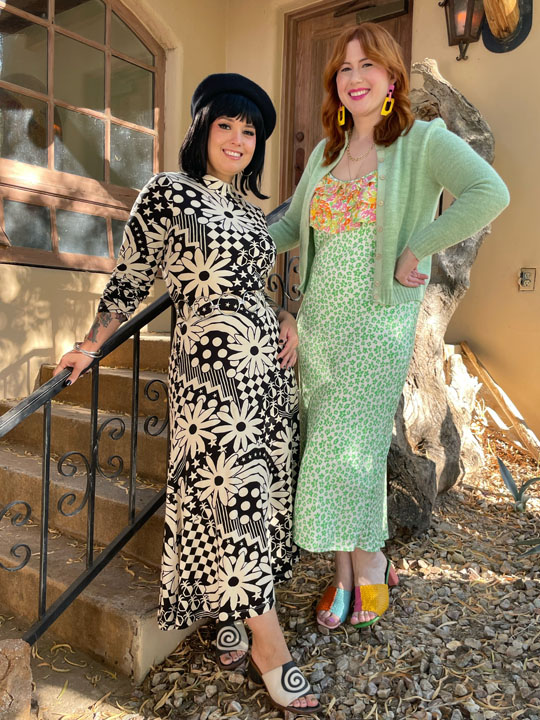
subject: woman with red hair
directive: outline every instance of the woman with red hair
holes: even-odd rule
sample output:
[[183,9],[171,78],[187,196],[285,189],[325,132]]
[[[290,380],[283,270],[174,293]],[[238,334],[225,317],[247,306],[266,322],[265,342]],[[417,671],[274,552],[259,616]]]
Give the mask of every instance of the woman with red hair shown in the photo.
[[[398,584],[395,572],[381,550],[388,538],[386,508],[386,464],[394,418],[412,354],[418,313],[430,272],[431,255],[472,235],[493,220],[510,201],[506,186],[489,164],[438,119],[428,123],[413,119],[408,96],[409,84],[399,45],[382,26],[368,22],[347,30],[339,37],[324,75],[326,95],[321,113],[326,137],[313,151],[285,217],[269,228],[279,253],[300,245],[300,287],[305,296],[299,314],[302,459],[294,515],[294,541],[312,552],[335,551],[335,578],[317,606],[317,622],[330,630],[344,622],[350,610],[352,625],[363,628],[374,623],[388,607],[388,585]],[[440,195],[445,187],[457,200],[435,220]]]

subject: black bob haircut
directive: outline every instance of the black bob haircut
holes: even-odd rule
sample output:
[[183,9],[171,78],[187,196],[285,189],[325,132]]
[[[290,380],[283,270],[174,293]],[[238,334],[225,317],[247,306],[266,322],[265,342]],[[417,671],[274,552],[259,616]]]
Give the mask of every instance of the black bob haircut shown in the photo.
[[265,195],[261,193],[260,184],[264,164],[266,135],[262,116],[256,104],[245,96],[231,93],[224,93],[215,96],[211,101],[197,112],[187,132],[179,152],[179,163],[182,170],[189,176],[200,181],[207,172],[207,149],[210,126],[219,117],[237,118],[254,126],[256,137],[256,145],[253,157],[243,172],[235,176],[235,185],[245,195],[249,189],[258,199],[268,199]]

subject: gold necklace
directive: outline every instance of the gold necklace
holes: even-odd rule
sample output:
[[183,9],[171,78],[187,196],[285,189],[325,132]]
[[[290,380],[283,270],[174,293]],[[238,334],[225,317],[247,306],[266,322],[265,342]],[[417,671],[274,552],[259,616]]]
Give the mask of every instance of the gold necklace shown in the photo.
[[370,146],[366,152],[360,156],[358,157],[353,157],[350,151],[350,140],[347,146],[346,151],[350,160],[354,162],[359,162],[363,160],[364,160],[374,147],[374,142],[372,142]]
[[365,153],[355,159],[350,152],[350,142],[349,140],[346,150],[348,158],[349,181],[353,181],[353,174],[351,168],[351,162],[360,162],[360,166],[357,166],[355,176],[358,176],[358,172],[361,166],[362,162],[370,153],[374,146],[374,142],[371,143],[371,145]]

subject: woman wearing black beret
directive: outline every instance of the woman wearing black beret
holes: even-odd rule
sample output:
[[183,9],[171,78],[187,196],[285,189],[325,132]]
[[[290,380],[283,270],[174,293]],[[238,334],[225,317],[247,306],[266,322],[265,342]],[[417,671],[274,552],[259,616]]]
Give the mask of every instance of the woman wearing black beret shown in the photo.
[[74,382],[106,341],[147,295],[159,267],[178,314],[169,369],[170,434],[171,444],[158,621],[163,629],[186,628],[203,617],[218,620],[217,659],[222,668],[236,668],[246,662],[249,646],[244,621],[253,633],[249,674],[263,680],[275,705],[299,714],[311,714],[321,709],[307,682],[291,658],[275,611],[274,583],[290,578],[297,551],[291,537],[293,501],[298,463],[297,391],[292,367],[296,361],[297,334],[294,318],[282,310],[276,317],[264,293],[265,281],[275,261],[275,249],[262,211],[245,200],[246,190],[263,199],[260,187],[266,140],[274,129],[276,114],[270,98],[258,85],[238,74],[209,75],[197,88],[192,99],[192,122],[179,153],[182,172],[157,174],[141,191],[127,223],[118,262],[102,295],[95,321],[85,340],[61,359],[57,369],[74,368],[69,382]]

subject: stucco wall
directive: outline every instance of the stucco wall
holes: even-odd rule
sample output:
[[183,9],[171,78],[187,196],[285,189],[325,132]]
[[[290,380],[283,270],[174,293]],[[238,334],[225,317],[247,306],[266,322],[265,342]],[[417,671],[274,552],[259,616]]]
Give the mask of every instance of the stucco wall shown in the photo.
[[[529,39],[514,52],[499,55],[488,52],[481,42],[469,47],[469,61],[455,62],[456,49],[447,46],[444,12],[436,3],[418,2],[414,9],[412,61],[430,57],[437,59],[442,74],[475,104],[490,123],[496,139],[496,167],[506,181],[513,197],[511,207],[494,223],[491,237],[486,241],[473,270],[472,287],[452,321],[447,338],[450,343],[466,339],[526,417],[536,433],[540,435],[540,412],[536,398],[538,390],[537,370],[540,347],[540,279],[535,293],[519,293],[516,287],[519,267],[540,266],[535,214],[536,171],[540,158],[540,146],[535,135],[540,108],[540,96],[530,90],[530,68],[537,64],[540,29],[536,18]],[[178,147],[189,122],[189,98],[198,81],[208,73],[226,70],[245,73],[263,85],[275,100],[279,118],[283,51],[283,13],[314,3],[303,0],[227,0],[131,0],[127,5],[138,14],[167,52],[165,116],[165,169],[176,169]],[[105,275],[2,266],[3,280],[0,292],[0,393],[12,396],[25,394],[31,387],[39,362],[57,356],[77,338],[82,336],[92,320],[97,298],[106,280]],[[277,202],[280,130],[279,124],[269,144],[263,189],[273,197],[262,205],[268,212]],[[66,312],[67,297],[77,315],[60,321]]]
[[540,406],[538,401],[540,389],[540,276],[534,292],[518,292],[517,279],[521,267],[540,267],[540,247],[537,228],[540,146],[538,139],[538,118],[540,114],[540,95],[530,87],[532,69],[538,65],[540,41],[540,18],[536,14],[530,34],[522,45],[509,53],[490,53],[481,41],[469,47],[467,61],[456,62],[456,49],[447,46],[444,12],[438,3],[416,3],[413,27],[413,59],[436,58],[442,75],[465,95],[480,111],[491,126],[495,139],[495,167],[508,185],[512,198],[510,207],[493,223],[491,236],[486,239],[473,268],[471,287],[452,320],[446,338],[451,343],[467,340],[495,379],[512,399],[536,434],[540,436]]

